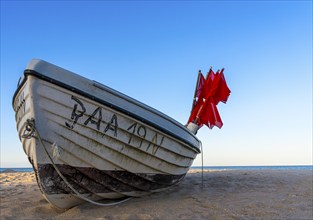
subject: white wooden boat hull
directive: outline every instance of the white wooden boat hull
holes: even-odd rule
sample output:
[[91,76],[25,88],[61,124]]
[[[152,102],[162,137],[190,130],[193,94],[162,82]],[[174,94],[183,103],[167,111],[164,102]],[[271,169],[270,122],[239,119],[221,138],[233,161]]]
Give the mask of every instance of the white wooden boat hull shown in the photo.
[[[180,181],[188,171],[194,159],[199,152],[201,142],[181,124],[154,109],[96,82],[88,80],[75,74],[41,60],[32,60],[25,71],[25,77],[20,83],[13,99],[13,106],[16,113],[17,128],[24,150],[33,166],[37,177],[37,181],[43,195],[50,203],[59,208],[69,208],[83,202],[67,185],[58,174],[52,164],[54,164],[73,187],[81,194],[92,200],[109,199],[114,199],[126,197],[137,197],[164,190]],[[38,136],[23,138],[23,134],[28,134],[26,119],[34,119],[35,125],[44,145],[52,159],[51,161],[41,145]]]

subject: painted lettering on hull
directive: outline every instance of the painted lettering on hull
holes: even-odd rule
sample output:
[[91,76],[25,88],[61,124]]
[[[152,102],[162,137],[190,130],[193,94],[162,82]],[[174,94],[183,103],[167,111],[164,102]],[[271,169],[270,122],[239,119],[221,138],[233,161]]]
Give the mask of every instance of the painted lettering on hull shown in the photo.
[[[72,101],[73,99],[74,103],[72,110],[69,120],[64,123],[70,129],[75,129],[75,124],[79,123],[102,132],[103,136],[110,132],[116,137],[118,138],[119,120],[118,116],[113,113],[109,121],[103,121],[104,111],[100,106],[96,106],[93,111],[87,112],[86,108],[82,100],[74,96],[70,96]],[[151,130],[148,130],[145,126],[138,123],[138,122],[134,122],[127,127],[123,129],[129,131],[129,135],[128,144],[134,143],[132,141],[134,137],[140,137],[140,142],[134,142],[138,145],[134,147],[145,149],[146,153],[152,148],[152,154],[155,155],[159,148],[163,143],[165,137],[160,134],[155,132],[152,134],[150,133],[151,140],[147,139],[148,135],[148,131],[151,132]],[[102,123],[106,125],[101,128]]]

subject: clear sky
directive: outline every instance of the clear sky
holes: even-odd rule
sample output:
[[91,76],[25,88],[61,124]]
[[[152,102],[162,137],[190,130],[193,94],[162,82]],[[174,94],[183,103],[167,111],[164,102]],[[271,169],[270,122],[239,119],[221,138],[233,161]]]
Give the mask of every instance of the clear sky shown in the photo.
[[[183,124],[188,120],[198,69],[206,73],[211,65],[214,71],[223,67],[227,82],[232,92],[226,105],[222,103],[217,106],[224,124],[223,129],[202,127],[197,136],[202,142],[204,150],[204,164],[209,166],[220,165],[312,165],[312,1],[169,1],[132,1],[104,2],[98,1],[1,1],[1,167],[30,167],[17,135],[13,110],[11,102],[18,80],[29,61],[33,58],[42,59],[114,88],[165,113]],[[201,155],[194,161],[194,165],[201,165]]]

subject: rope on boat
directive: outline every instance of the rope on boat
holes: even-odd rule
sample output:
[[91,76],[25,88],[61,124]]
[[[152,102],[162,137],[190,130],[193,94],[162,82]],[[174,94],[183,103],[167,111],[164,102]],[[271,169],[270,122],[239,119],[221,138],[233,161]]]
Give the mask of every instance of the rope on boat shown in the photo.
[[27,119],[26,124],[26,128],[22,136],[24,138],[29,139],[35,136],[33,135],[36,134],[38,138],[40,144],[43,149],[47,155],[51,162],[54,168],[61,178],[66,184],[76,195],[76,196],[85,201],[91,203],[95,205],[102,206],[111,206],[120,204],[127,201],[131,199],[130,197],[117,202],[109,203],[100,203],[87,198],[78,192],[67,180],[60,171],[49,154],[35,125],[35,121],[32,117],[32,119]]
[[201,145],[201,161],[202,165],[201,163],[202,169],[202,188],[204,187],[204,183],[203,185],[204,181],[204,177],[203,179],[204,175],[204,171],[203,160],[203,148],[201,143],[200,147]]

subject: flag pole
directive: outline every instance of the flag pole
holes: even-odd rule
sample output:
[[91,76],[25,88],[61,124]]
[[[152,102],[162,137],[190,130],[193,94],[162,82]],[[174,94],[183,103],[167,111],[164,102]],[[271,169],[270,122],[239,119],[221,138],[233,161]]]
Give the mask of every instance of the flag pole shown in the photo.
[[198,71],[198,76],[196,85],[194,93],[194,98],[193,99],[191,111],[191,113],[195,105],[196,101],[196,96],[197,92],[200,82],[200,77],[202,73],[201,74],[201,70]]
[[[194,93],[194,96],[191,109],[191,115],[192,113],[197,101],[196,98],[198,91],[199,85],[201,80],[201,76],[202,76],[201,70],[198,71],[198,76],[196,85]],[[197,124],[193,122],[190,122],[186,124],[187,129],[188,129],[194,134],[196,134],[198,130],[198,128]]]
[[[203,107],[206,103],[207,99],[204,99],[202,105],[200,107],[196,116],[195,123],[196,124],[198,125],[199,116],[202,111]],[[208,80],[209,74],[212,70],[212,66],[211,65],[209,71],[208,71],[206,76],[206,80]]]

